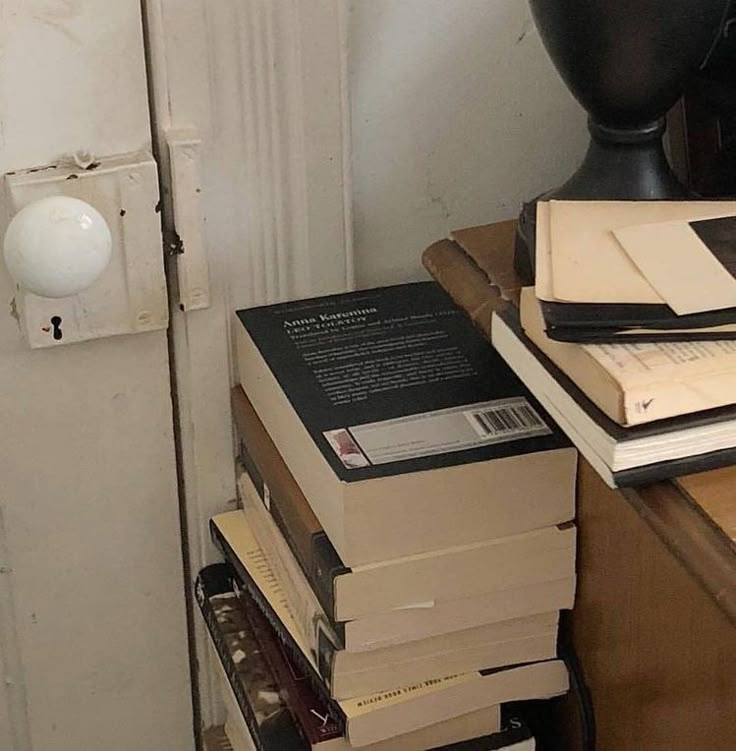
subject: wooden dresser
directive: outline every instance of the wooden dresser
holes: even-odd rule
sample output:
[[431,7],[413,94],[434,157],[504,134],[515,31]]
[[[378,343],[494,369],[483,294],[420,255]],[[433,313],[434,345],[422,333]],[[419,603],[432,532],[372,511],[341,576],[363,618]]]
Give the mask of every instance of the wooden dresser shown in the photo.
[[[713,471],[633,490],[617,491],[608,488],[586,461],[580,459],[577,504],[578,541],[578,597],[570,621],[571,636],[592,701],[596,726],[598,751],[727,751],[736,747],[736,468]],[[514,300],[520,286],[512,266],[513,222],[461,230],[424,251],[425,267],[490,338],[491,310],[503,299]],[[572,692],[561,706],[554,734],[559,751],[582,750],[578,705]]]

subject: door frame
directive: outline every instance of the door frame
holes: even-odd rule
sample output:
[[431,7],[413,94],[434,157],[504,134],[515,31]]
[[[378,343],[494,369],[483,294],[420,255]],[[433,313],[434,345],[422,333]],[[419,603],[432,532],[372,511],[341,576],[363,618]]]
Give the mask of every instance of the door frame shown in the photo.
[[[188,605],[196,722],[202,729],[222,721],[222,709],[203,622],[195,615],[190,590],[199,569],[219,558],[208,537],[208,518],[236,506],[234,443],[229,394],[235,379],[231,333],[232,311],[242,307],[353,289],[354,283],[351,170],[350,113],[347,64],[348,4],[343,0],[223,0],[215,4],[201,0],[142,0],[154,139],[161,173],[163,229],[168,260],[171,318],[170,347],[185,568],[189,586]],[[183,272],[192,261],[180,232],[184,212],[190,223],[194,212],[200,213],[201,240],[209,304],[190,308],[180,293]],[[196,195],[172,181],[171,143],[185,133],[193,152]]]

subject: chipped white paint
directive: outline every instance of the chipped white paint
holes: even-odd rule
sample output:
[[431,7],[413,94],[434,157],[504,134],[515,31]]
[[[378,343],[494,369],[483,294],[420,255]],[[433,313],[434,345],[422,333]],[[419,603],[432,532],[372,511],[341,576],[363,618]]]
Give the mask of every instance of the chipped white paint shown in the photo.
[[[16,293],[15,300],[22,328],[31,348],[53,347],[102,337],[163,329],[168,325],[168,306],[161,245],[160,219],[157,210],[159,199],[157,167],[149,153],[95,160],[95,170],[81,170],[74,164],[58,164],[51,169],[19,172],[6,177],[6,212],[11,216],[33,202],[46,197],[62,195],[80,199],[94,206],[102,215],[112,233],[112,259],[99,279],[87,289],[76,295],[55,299],[39,296],[20,288]],[[55,338],[51,318],[60,318],[59,330],[61,338]]]
[[169,153],[173,214],[178,242],[176,263],[178,280],[178,299],[180,307],[185,311],[207,308],[210,304],[208,259],[204,239],[204,217],[201,205],[201,169],[200,162],[201,140],[194,131],[169,131],[166,136]]
[[[193,749],[177,496],[166,334],[164,330],[78,343],[71,347],[30,350],[13,315],[14,284],[0,263],[0,508],[6,530],[0,530],[0,566],[13,572],[0,573],[2,676],[0,683],[0,748],[4,751],[56,751],[74,749],[185,751]],[[1,0],[0,5],[0,173],[53,163],[80,150],[96,155],[134,153],[151,148],[139,0],[120,0],[102,5],[95,0]],[[0,236],[4,233],[8,213],[7,198],[0,195]],[[160,246],[152,260],[160,264]]]

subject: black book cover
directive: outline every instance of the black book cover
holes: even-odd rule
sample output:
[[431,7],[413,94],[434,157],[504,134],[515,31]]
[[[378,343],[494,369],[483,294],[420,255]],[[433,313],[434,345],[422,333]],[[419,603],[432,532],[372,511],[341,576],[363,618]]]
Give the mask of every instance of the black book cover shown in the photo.
[[[723,407],[661,420],[648,424],[624,427],[613,421],[594,404],[524,333],[520,322],[518,308],[510,304],[505,304],[496,311],[527,349],[532,353],[553,379],[557,381],[590,419],[594,422],[618,444],[637,439],[652,438],[674,432],[728,422],[736,421],[736,404]],[[645,465],[611,473],[616,487],[633,487],[692,473],[728,466],[736,463],[736,448],[729,448],[703,454]]]
[[[278,682],[261,650],[258,640],[247,620],[235,605],[236,598],[232,588],[229,565],[217,564],[201,570],[195,585],[196,598],[221,661],[253,740],[259,751],[306,751],[310,748],[280,692]],[[235,654],[242,658],[237,661]]]
[[[554,340],[577,343],[614,343],[646,341],[687,341],[715,339],[736,339],[736,332],[678,332],[671,329],[698,329],[736,323],[736,309],[727,309],[709,312],[678,316],[667,305],[597,304],[564,303],[540,301],[548,337]],[[651,329],[657,334],[633,334],[621,333],[627,329],[636,329],[640,328]]]
[[711,219],[692,221],[688,223],[690,227],[716,258],[719,262],[732,276],[736,277],[736,217],[730,216]]
[[[736,339],[736,332],[676,332],[671,329],[698,329],[736,323],[736,307],[679,316],[667,305],[605,304],[573,304],[554,302],[542,302],[542,310],[549,337],[556,340],[580,343],[606,343],[648,341],[685,341],[727,339]],[[723,217],[689,222],[690,227],[716,258],[732,276],[736,275],[736,217]],[[624,329],[652,328],[657,334],[625,334]]]
[[[351,482],[571,446],[567,439],[511,370],[444,291],[434,282],[419,282],[238,311],[239,318],[314,441],[340,480]],[[454,419],[452,430],[441,429],[438,420]]]

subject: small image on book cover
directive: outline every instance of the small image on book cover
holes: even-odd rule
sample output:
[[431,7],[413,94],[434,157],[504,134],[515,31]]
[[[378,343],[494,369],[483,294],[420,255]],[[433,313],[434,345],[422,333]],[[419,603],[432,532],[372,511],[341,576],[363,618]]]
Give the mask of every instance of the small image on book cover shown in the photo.
[[361,450],[347,429],[334,429],[323,433],[329,444],[344,466],[348,469],[365,467],[370,466],[370,462]]

